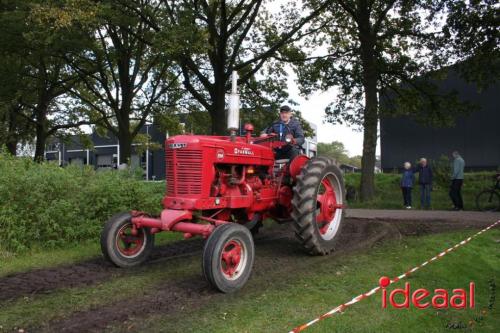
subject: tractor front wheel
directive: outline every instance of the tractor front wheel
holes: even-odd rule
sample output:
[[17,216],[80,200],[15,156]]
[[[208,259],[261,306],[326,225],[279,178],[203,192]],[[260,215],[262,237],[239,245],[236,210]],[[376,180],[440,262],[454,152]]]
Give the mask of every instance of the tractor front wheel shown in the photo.
[[149,256],[154,246],[154,236],[148,228],[143,228],[135,229],[131,221],[132,217],[130,213],[120,213],[110,218],[105,225],[101,235],[101,249],[105,258],[118,267],[131,267],[136,266],[144,262]]
[[332,251],[336,245],[336,241],[340,233],[344,212],[343,206],[345,193],[343,179],[341,171],[335,164],[333,160],[325,157],[317,157],[308,162],[297,177],[297,182],[294,188],[294,194],[292,202],[293,208],[292,215],[296,235],[306,250],[311,254],[324,255]]
[[254,245],[251,233],[246,227],[235,223],[228,223],[215,228],[205,244],[203,253],[202,268],[203,273],[208,282],[215,288],[224,293],[230,293],[242,288],[249,278],[253,264],[254,258]]

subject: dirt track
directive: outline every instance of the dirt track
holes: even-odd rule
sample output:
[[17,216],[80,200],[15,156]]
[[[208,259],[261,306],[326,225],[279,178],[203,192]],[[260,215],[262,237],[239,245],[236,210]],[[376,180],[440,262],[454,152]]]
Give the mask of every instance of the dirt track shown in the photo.
[[[213,291],[202,278],[200,272],[196,271],[180,279],[163,283],[155,289],[142,292],[133,302],[121,303],[119,307],[114,304],[104,305],[85,311],[78,311],[63,319],[50,322],[43,327],[33,328],[37,330],[76,332],[101,331],[109,325],[119,325],[131,319],[158,313],[166,314],[175,312],[185,307],[196,307],[224,296]],[[112,267],[99,257],[91,260],[71,265],[14,274],[0,278],[0,300],[5,301],[16,299],[25,296],[50,293],[60,289],[94,285],[131,272]],[[345,254],[356,250],[369,248],[380,241],[408,236],[416,236],[453,230],[485,227],[493,221],[481,220],[464,221],[448,220],[409,220],[401,221],[386,219],[380,220],[374,219],[345,219],[341,236],[335,254],[320,259],[326,261],[335,260],[336,256]],[[288,224],[265,229],[256,238],[256,259],[253,272],[254,279],[263,279],[272,284],[274,279],[278,279],[303,266],[307,266],[309,257],[302,252]],[[184,256],[200,256],[203,244],[201,238],[192,240],[176,242],[157,248],[150,262],[138,269],[146,271],[169,260],[176,260],[180,265]]]

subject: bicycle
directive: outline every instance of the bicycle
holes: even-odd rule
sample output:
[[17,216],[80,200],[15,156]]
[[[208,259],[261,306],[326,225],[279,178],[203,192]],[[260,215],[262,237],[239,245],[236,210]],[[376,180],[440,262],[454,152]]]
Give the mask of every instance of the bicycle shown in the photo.
[[488,189],[481,191],[476,197],[476,206],[478,210],[483,211],[487,211],[491,212],[500,211],[500,173],[497,173],[494,177],[496,181],[495,185]]

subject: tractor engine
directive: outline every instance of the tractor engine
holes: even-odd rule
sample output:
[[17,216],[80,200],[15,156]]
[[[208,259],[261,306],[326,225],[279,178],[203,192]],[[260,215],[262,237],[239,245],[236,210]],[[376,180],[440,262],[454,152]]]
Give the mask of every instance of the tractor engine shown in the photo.
[[[238,137],[233,141],[226,137],[182,135],[167,140],[166,145],[167,190],[163,203],[164,209],[201,210],[217,210],[226,209],[231,211],[243,208],[249,220],[254,213],[272,210],[280,202],[289,206],[291,198],[291,189],[278,191],[282,180],[274,174],[274,158],[272,149],[265,145],[253,144],[244,137]],[[290,193],[289,199],[283,198],[277,201],[280,192]]]

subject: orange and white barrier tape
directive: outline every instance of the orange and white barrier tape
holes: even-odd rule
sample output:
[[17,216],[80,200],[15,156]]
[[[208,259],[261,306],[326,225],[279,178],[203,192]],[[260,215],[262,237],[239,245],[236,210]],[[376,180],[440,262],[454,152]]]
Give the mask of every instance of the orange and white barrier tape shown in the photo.
[[[344,310],[348,307],[378,292],[382,288],[378,286],[365,293],[359,295],[351,299],[351,300],[336,307],[322,315],[307,323],[299,326],[290,331],[289,333],[295,333],[300,332],[322,320]],[[500,224],[500,220],[462,241],[438,254],[430,259],[417,266],[398,276],[390,280],[387,286],[391,284],[395,283],[404,278],[408,276],[412,273],[432,262],[442,257],[448,253],[468,243],[474,238],[478,236],[499,224]]]

